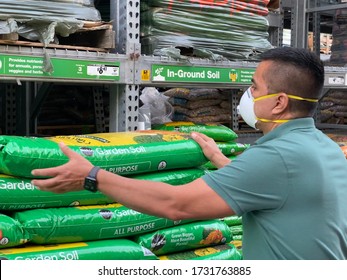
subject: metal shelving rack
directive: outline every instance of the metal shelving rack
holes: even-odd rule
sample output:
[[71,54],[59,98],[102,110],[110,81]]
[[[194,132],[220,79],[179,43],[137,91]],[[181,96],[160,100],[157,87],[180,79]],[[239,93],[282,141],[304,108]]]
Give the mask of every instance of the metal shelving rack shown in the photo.
[[[320,31],[322,27],[321,19],[321,15],[330,15],[335,9],[347,8],[347,1],[341,0],[281,0],[280,4],[282,12],[286,14],[285,18],[290,22],[291,38],[291,46],[305,48],[307,48],[307,43],[309,26],[311,23],[314,39],[314,50],[319,56],[320,48]],[[326,75],[324,84],[326,90],[334,88],[347,88],[347,67],[336,67],[326,66],[325,71]]]
[[139,44],[139,1],[110,0],[110,16],[113,21],[113,29],[116,33],[116,48],[114,53],[107,53],[95,51],[67,50],[47,48],[6,45],[0,45],[0,85],[3,102],[2,119],[6,134],[28,135],[35,132],[35,121],[39,107],[51,88],[53,84],[72,84],[77,86],[83,84],[89,84],[93,87],[93,94],[96,107],[96,124],[98,132],[103,132],[105,128],[103,121],[102,110],[100,110],[101,94],[98,85],[108,86],[110,93],[110,120],[109,127],[110,131],[118,131],[135,130],[137,125],[138,88],[134,83],[134,57],[135,49]]
[[[141,54],[140,33],[140,0],[110,0],[110,16],[116,36],[116,48],[114,53],[106,53],[87,51],[75,51],[44,48],[12,46],[0,46],[0,57],[7,59],[0,69],[1,90],[5,99],[5,117],[7,134],[19,134],[26,135],[35,131],[34,120],[45,96],[54,83],[88,84],[95,87],[94,94],[96,105],[100,108],[100,93],[97,86],[101,85],[109,87],[110,97],[110,110],[109,131],[127,131],[136,130],[138,125],[138,116],[140,88],[145,86],[164,87],[203,87],[226,88],[231,89],[231,96],[233,121],[232,125],[234,129],[238,126],[236,111],[236,96],[233,92],[249,86],[252,74],[258,64],[250,62],[231,62],[192,58],[184,62],[165,57],[147,56]],[[275,46],[282,46],[282,37],[285,18],[289,16],[291,32],[291,46],[306,47],[309,21],[313,17],[314,30],[318,33],[319,13],[326,10],[322,3],[330,0],[281,0],[280,5],[280,12],[271,12],[268,17],[269,24],[270,42]],[[4,64],[10,66],[9,58],[15,58],[19,59],[34,58],[48,68],[52,64],[54,68],[54,74],[47,72],[35,75],[15,74],[11,72],[4,72]],[[207,81],[196,79],[189,80],[164,78],[157,74],[163,69],[177,72],[178,68],[188,71],[195,70],[210,71],[213,78]],[[326,88],[345,88],[347,80],[346,74],[347,70],[343,67],[326,67]],[[86,70],[91,67],[97,68],[106,66],[114,70],[118,74],[88,76]],[[96,109],[97,128],[100,133],[105,129],[101,110]],[[341,7],[347,4],[329,5],[329,9]],[[66,76],[66,64],[73,73]],[[237,78],[230,80],[230,74]]]

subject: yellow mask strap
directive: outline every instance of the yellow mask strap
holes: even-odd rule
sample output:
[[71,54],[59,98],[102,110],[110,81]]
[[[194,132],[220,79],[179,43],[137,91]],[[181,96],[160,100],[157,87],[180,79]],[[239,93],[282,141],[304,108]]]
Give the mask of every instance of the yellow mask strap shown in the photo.
[[[318,102],[318,99],[314,99],[306,98],[294,95],[287,94],[288,97],[293,99],[305,101],[312,102]],[[254,97],[254,102],[256,102],[256,101],[272,97],[277,95],[281,93],[272,93],[274,94],[270,94],[262,96],[255,98]]]
[[276,123],[285,123],[289,121],[289,120],[282,119],[276,120],[271,120],[260,118],[255,118],[258,120],[262,122],[267,122],[267,123],[271,122]]

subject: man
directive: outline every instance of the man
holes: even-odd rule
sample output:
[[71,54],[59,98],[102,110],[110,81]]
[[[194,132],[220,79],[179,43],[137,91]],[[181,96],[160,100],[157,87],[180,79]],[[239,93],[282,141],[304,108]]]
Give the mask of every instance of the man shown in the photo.
[[[209,219],[237,215],[242,216],[244,233],[243,238],[243,255],[245,259],[347,259],[347,164],[341,149],[314,126],[313,114],[321,97],[324,78],[324,68],[322,62],[312,53],[304,49],[288,48],[276,48],[263,53],[259,64],[254,74],[251,88],[243,95],[246,101],[240,102],[240,112],[245,116],[250,113],[255,119],[250,124],[263,131],[264,135],[252,146],[231,162],[221,153],[212,139],[202,134],[193,133],[192,137],[199,143],[205,154],[219,169],[192,182],[178,187],[172,187],[166,183],[130,179],[101,170],[97,172],[98,189],[123,205],[141,212],[177,220],[186,219]],[[61,192],[82,190],[87,175],[93,167],[91,163],[62,144],[61,149],[70,159],[67,164],[53,168],[33,170],[34,176],[49,176],[53,178],[38,180],[33,180],[33,184],[44,190],[60,193]]]

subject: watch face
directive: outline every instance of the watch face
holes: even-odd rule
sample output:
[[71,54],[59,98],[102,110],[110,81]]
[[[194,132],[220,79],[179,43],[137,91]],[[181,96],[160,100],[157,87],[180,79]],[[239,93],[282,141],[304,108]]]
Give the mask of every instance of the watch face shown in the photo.
[[87,177],[85,180],[84,187],[85,189],[90,191],[92,192],[96,192],[97,190],[97,183],[95,179],[92,179]]

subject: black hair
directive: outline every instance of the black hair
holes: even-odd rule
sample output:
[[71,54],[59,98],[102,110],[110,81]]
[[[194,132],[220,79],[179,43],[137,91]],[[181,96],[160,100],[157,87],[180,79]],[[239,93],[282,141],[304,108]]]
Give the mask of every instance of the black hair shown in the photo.
[[[322,91],[324,84],[324,65],[320,58],[314,53],[306,49],[290,47],[280,47],[271,49],[261,54],[259,59],[262,61],[272,61],[273,63],[264,77],[268,84],[268,89],[270,93],[285,92],[285,93],[313,99],[320,99],[322,96]],[[291,99],[290,104],[291,110],[304,113],[306,115],[312,115],[317,107],[317,103],[305,101],[300,101]]]

